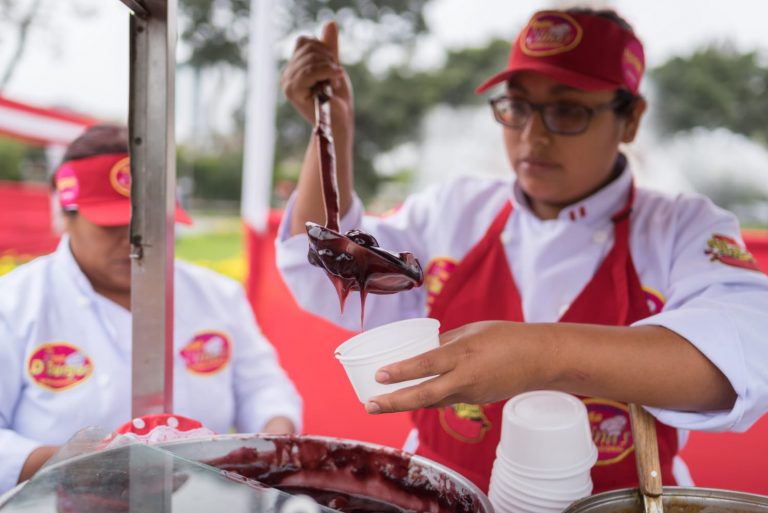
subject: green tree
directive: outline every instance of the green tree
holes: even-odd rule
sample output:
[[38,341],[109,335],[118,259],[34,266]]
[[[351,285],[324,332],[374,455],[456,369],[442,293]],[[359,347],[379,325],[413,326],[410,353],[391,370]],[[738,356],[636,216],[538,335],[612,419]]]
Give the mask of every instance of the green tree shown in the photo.
[[[427,0],[396,0],[387,2],[367,0],[288,0],[279,3],[282,36],[297,32],[315,32],[324,20],[333,19],[350,26],[361,24],[365,26],[366,40],[355,44],[360,60],[350,65],[350,71],[356,84],[365,84],[376,89],[358,96],[358,116],[361,121],[356,149],[355,162],[361,192],[366,196],[374,192],[379,180],[373,169],[372,160],[378,152],[385,151],[409,134],[401,126],[414,118],[406,111],[415,105],[409,98],[408,105],[387,100],[403,96],[400,89],[388,90],[372,75],[365,64],[370,55],[383,45],[402,44],[415,41],[416,36],[427,29],[422,13]],[[247,60],[248,22],[250,0],[180,0],[181,38],[190,53],[184,64],[192,67],[198,77],[202,70],[219,66],[244,67]],[[282,98],[278,111],[277,172],[286,175],[296,175],[309,133],[309,127]],[[240,132],[235,138],[241,138],[243,130],[243,110],[233,113]],[[207,172],[213,172],[214,168],[204,166],[195,170],[195,180]],[[192,159],[183,163],[187,168],[196,166]],[[216,188],[217,184],[214,179],[209,185]],[[203,187],[198,184],[196,191],[202,191]]]
[[[509,51],[509,42],[496,39],[485,47],[464,49],[449,52],[444,67],[415,73],[407,63],[390,70],[383,75],[374,75],[363,61],[346,66],[355,90],[356,135],[353,155],[357,190],[365,198],[373,196],[382,179],[374,171],[373,160],[378,154],[386,152],[403,143],[417,139],[421,121],[428,110],[438,104],[463,105],[483,101],[474,92],[475,87],[484,79],[503,67]],[[307,123],[287,104],[283,103],[279,108],[277,125],[279,130],[277,162],[295,162],[294,168],[285,168],[287,173],[296,173],[310,133]]]
[[22,179],[22,172],[25,156],[28,148],[23,144],[13,140],[0,138],[0,180],[19,181]]
[[44,147],[31,145],[15,140],[0,137],[0,180],[19,181],[46,181],[46,157]]
[[696,52],[689,57],[674,57],[649,73],[658,88],[658,99],[660,118],[664,131],[671,132],[685,130],[698,126],[713,128],[724,127],[768,144],[768,68],[760,65],[757,52],[739,53],[728,47],[710,47]]
[[[32,0],[31,4],[26,10],[22,11],[20,5],[22,3],[14,0],[0,0],[0,10],[3,14],[0,17],[0,27],[9,23],[15,30],[15,41],[12,43],[15,47],[9,61],[4,65],[4,69],[0,75],[0,90],[3,90],[11,80],[25,53],[29,32],[33,25],[40,10],[43,0]],[[11,31],[4,30],[5,35]]]
[[[367,39],[369,45],[378,45],[411,41],[416,36],[427,30],[422,13],[427,0],[390,0],[386,1],[362,0],[283,0],[277,4],[282,14],[279,18],[283,37],[295,31],[315,30],[322,21],[330,19],[363,23],[370,29],[366,32],[376,36]],[[248,38],[250,6],[251,0],[180,0],[181,39],[191,52],[186,63],[194,68],[202,68],[224,64],[244,67],[247,60],[246,54]]]
[[194,184],[193,197],[204,200],[226,200],[234,203],[239,202],[242,179],[242,168],[243,156],[241,148],[235,148],[223,145],[220,152],[215,154],[203,154],[196,152],[194,148],[179,146],[177,150],[177,167],[184,170],[184,176],[192,177]]

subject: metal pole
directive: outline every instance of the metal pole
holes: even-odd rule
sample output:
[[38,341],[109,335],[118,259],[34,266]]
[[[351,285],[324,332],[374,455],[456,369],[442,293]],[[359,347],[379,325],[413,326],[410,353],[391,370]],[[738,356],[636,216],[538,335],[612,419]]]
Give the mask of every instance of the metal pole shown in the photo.
[[[173,338],[174,262],[175,160],[174,102],[175,82],[176,0],[123,0],[134,12],[130,24],[130,72],[129,127],[132,182],[132,217],[130,230],[132,267],[131,307],[132,313],[132,417],[173,411]],[[129,513],[170,512],[173,483],[173,465],[170,458],[153,461],[155,453],[144,454],[151,449],[140,447],[130,455]]]
[[173,279],[175,188],[176,183],[174,113],[176,17],[177,0],[147,0],[142,3],[148,14],[143,18],[131,16],[131,72],[129,122],[132,183],[132,220],[131,224],[132,290],[131,297],[133,340],[132,390],[132,417],[173,411]]
[[144,0],[121,0],[128,8],[132,10],[134,14],[142,18],[147,18],[149,14],[148,8],[144,5]]

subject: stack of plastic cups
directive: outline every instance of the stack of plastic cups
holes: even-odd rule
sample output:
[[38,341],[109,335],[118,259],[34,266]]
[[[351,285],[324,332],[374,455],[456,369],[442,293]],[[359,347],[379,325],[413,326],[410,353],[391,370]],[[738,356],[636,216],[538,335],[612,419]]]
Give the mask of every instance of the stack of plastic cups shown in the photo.
[[597,459],[597,450],[592,439],[586,408],[582,401],[568,394],[551,391],[538,391],[522,394],[511,399],[504,405],[500,440],[490,482],[489,497],[497,513],[560,513],[576,500],[590,495],[592,491],[590,471]]
[[429,318],[415,318],[384,325],[361,333],[349,339],[336,349],[335,356],[343,366],[360,401],[365,403],[370,397],[390,392],[419,383],[429,378],[407,381],[395,384],[380,384],[375,379],[376,371],[387,364],[393,363],[412,357],[439,347],[439,321]]

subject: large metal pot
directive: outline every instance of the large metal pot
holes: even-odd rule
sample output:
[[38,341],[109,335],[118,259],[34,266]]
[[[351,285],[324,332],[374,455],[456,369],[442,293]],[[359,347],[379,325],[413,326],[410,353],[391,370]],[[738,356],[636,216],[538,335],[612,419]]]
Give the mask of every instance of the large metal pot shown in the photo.
[[[768,497],[759,495],[725,490],[702,488],[678,487],[664,487],[662,496],[665,513],[763,513],[768,512]],[[638,489],[623,489],[598,494],[575,502],[562,513],[643,513],[643,499]]]
[[[494,509],[487,496],[468,479],[452,470],[425,458],[375,444],[327,437],[311,436],[292,437],[268,435],[219,435],[210,438],[191,440],[181,440],[163,444],[162,448],[181,457],[219,466],[217,460],[243,448],[251,448],[263,453],[284,452],[279,459],[289,466],[303,471],[304,480],[292,481],[290,475],[284,484],[313,487],[314,478],[319,476],[323,482],[328,474],[333,477],[332,488],[338,491],[376,497],[384,484],[395,481],[408,484],[400,498],[406,503],[400,503],[397,497],[386,497],[396,505],[416,511],[434,511],[484,513],[493,513]],[[308,454],[315,454],[318,449],[333,451],[342,454],[342,458],[355,460],[354,464],[341,468],[323,463],[316,469],[317,462],[295,456],[306,448]],[[424,507],[413,506],[405,495],[419,496]],[[357,475],[367,476],[365,481],[358,480]],[[435,496],[440,498],[440,505],[434,501]],[[403,467],[407,472],[407,476],[402,475]],[[375,456],[372,461],[367,460],[368,456]],[[396,466],[401,469],[393,471]]]
[[[270,485],[316,489],[324,484],[326,490],[378,499],[405,509],[434,513],[495,513],[487,496],[466,478],[432,461],[384,446],[334,438],[303,436],[219,435],[210,437],[168,442],[152,448],[141,445],[126,445],[77,456],[51,466],[30,481],[5,495],[0,502],[2,512],[32,511],[53,513],[162,511],[153,506],[160,500],[167,501],[169,511],[189,513],[219,511],[279,512],[279,506],[288,496],[273,489],[266,490],[231,473],[237,473],[247,477],[261,477]],[[127,484],[138,477],[146,485],[137,496]],[[201,462],[223,469],[223,474],[192,462]],[[227,461],[236,465],[228,467]]]

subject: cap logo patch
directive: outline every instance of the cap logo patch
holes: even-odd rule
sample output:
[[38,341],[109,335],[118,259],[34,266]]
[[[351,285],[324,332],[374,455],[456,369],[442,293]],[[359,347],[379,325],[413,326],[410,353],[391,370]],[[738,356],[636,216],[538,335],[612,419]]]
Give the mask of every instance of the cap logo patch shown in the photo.
[[64,342],[52,342],[41,345],[28,358],[27,369],[30,377],[35,383],[44,388],[53,391],[62,391],[74,387],[89,378],[93,371],[93,366],[88,356],[81,350],[75,346]]
[[196,334],[188,344],[182,348],[180,354],[188,370],[193,373],[198,374],[208,375],[216,373],[225,368],[230,361],[231,353],[231,343],[227,334],[216,331],[209,331]]
[[643,50],[641,45],[637,40],[633,40],[628,43],[623,52],[622,59],[622,71],[626,85],[632,90],[636,90],[644,71],[644,63]]
[[738,243],[736,240],[721,234],[713,234],[711,238],[707,241],[707,249],[703,252],[710,257],[710,262],[718,261],[726,265],[752,270],[759,271],[757,262],[750,252]]
[[111,185],[118,193],[126,197],[130,197],[131,184],[130,163],[130,158],[126,157],[114,164],[109,174]]
[[538,57],[550,56],[569,51],[576,47],[582,39],[583,31],[581,27],[575,19],[564,13],[543,12],[533,17],[522,33],[520,39],[520,46],[522,51],[529,56]]
[[74,168],[70,165],[64,164],[58,171],[56,175],[56,186],[62,207],[67,208],[77,208],[77,200],[79,193],[79,183]]

